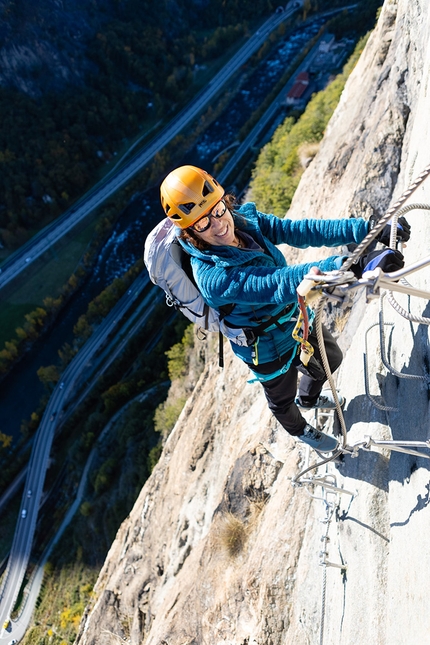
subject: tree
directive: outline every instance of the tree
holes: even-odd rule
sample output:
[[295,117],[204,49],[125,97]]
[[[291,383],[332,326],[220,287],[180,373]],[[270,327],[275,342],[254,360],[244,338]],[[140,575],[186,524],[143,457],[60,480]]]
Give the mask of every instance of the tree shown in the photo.
[[80,509],[81,516],[88,517],[91,515],[92,511],[92,505],[89,501],[85,501],[81,504]]
[[7,435],[0,431],[0,447],[2,448],[6,448],[10,446],[12,442],[13,437],[9,435]]
[[181,342],[174,345],[165,353],[168,358],[168,367],[169,377],[171,380],[180,379],[185,375],[188,364],[188,348],[193,347],[194,345],[194,330],[193,325],[189,325],[186,329]]
[[46,367],[41,367],[37,370],[37,374],[39,379],[50,393],[53,390],[60,377],[58,369],[55,365],[51,365]]
[[94,483],[94,488],[97,495],[101,494],[103,492],[109,488],[112,483],[116,468],[117,462],[116,458],[112,457],[104,462],[96,475]]

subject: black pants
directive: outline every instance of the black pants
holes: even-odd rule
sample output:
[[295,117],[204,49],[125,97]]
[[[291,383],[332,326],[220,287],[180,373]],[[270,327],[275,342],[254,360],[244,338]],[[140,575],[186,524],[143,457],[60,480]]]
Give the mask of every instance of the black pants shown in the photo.
[[[297,436],[301,435],[306,424],[305,420],[294,402],[297,393],[300,398],[302,403],[311,406],[318,398],[326,378],[315,380],[308,376],[303,374],[300,381],[298,393],[297,391],[298,371],[294,363],[300,363],[297,356],[293,363],[287,372],[271,380],[262,382],[269,408],[279,422],[290,435]],[[322,330],[328,361],[332,373],[340,366],[343,357],[340,349],[330,332],[323,326]],[[262,374],[270,374],[281,368],[289,359],[290,355],[274,361],[256,366],[250,365],[251,369]],[[308,340],[314,348],[314,356],[322,363],[321,357],[315,332],[310,332]]]

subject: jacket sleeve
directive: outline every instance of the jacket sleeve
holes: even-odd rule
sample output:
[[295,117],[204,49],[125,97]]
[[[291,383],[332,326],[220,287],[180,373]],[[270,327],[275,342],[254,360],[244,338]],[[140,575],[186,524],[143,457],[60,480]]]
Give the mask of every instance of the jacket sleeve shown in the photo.
[[273,304],[288,304],[297,301],[296,288],[312,266],[319,267],[323,271],[338,269],[345,258],[340,256],[334,256],[321,261],[286,267],[243,266],[223,267],[216,267],[207,263],[202,263],[194,274],[199,289],[205,301],[211,306],[216,308],[229,303],[254,305]]
[[369,231],[369,223],[365,220],[360,218],[340,219],[307,219],[299,220],[281,219],[272,215],[266,215],[257,211],[258,222],[263,236],[267,237],[273,244],[285,243],[296,248],[319,247],[325,246],[332,247],[353,243],[360,243]]

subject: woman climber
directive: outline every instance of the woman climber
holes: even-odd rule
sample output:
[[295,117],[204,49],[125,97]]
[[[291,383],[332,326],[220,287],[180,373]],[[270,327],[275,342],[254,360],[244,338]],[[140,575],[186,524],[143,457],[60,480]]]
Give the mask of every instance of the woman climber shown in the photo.
[[[276,244],[286,244],[298,248],[327,246],[332,247],[361,242],[369,231],[369,221],[357,218],[328,220],[306,219],[295,221],[261,213],[252,202],[238,206],[235,201],[210,174],[194,166],[184,166],[171,171],[161,184],[161,203],[166,214],[178,228],[179,241],[191,258],[192,271],[197,286],[208,305],[218,310],[228,305],[229,312],[224,319],[228,326],[245,329],[249,346],[232,345],[233,352],[247,364],[263,386],[270,410],[288,433],[322,453],[336,450],[338,443],[335,438],[312,427],[302,416],[300,409],[335,408],[335,402],[330,390],[325,397],[321,393],[326,377],[322,370],[311,373],[302,366],[298,353],[299,344],[292,336],[298,312],[296,288],[308,272],[329,271],[340,268],[347,257],[338,255],[314,262],[289,266]],[[404,265],[402,253],[391,248],[369,253],[352,269],[358,278],[367,269],[379,267],[385,272],[397,270]],[[343,354],[329,331],[322,327],[328,361],[332,372],[339,368]],[[398,228],[398,237],[404,242],[410,238],[410,225],[401,217]],[[321,359],[316,336],[311,330],[308,340],[313,347],[315,359]],[[389,245],[389,224],[377,240]],[[303,373],[297,391],[298,371]]]

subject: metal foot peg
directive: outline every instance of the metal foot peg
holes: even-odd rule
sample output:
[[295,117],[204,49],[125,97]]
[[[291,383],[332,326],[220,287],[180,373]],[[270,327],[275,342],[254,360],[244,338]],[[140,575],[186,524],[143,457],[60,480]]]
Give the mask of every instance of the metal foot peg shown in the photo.
[[430,459],[430,454],[421,452],[417,448],[430,450],[430,440],[424,441],[403,440],[399,441],[393,440],[375,440],[371,437],[366,435],[364,439],[350,446],[351,445],[340,446],[339,449],[342,454],[349,454],[352,458],[356,458],[360,449],[370,451],[374,447],[385,448],[392,451],[405,453],[424,458]]

